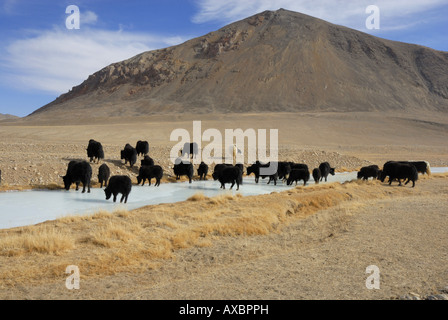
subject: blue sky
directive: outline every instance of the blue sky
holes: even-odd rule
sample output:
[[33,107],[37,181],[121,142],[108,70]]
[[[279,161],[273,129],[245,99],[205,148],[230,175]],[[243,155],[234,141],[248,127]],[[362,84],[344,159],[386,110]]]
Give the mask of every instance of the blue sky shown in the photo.
[[[380,0],[376,1],[354,0],[215,0],[166,0],[152,1],[134,0],[122,1],[88,0],[53,1],[25,0],[0,0],[0,112],[24,116],[55,99],[83,81],[91,74],[112,63],[126,59],[145,51],[171,46],[218,29],[227,24],[266,10],[275,10],[283,8],[303,13],[383,38],[423,45],[439,50],[448,51],[448,0]],[[66,29],[66,7],[74,4],[80,9],[80,29]],[[376,5],[380,11],[380,28],[369,30],[365,22],[370,14],[365,11],[369,5]]]

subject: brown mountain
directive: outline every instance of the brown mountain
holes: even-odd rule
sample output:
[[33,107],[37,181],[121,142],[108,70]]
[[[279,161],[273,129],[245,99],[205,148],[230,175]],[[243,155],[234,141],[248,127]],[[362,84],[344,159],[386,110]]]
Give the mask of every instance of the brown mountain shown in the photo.
[[124,61],[112,64],[88,77],[82,84],[31,114],[30,118],[62,118],[77,116],[136,116],[145,114],[231,112],[312,111],[326,111],[425,110],[448,111],[448,53],[421,46],[386,40],[302,14],[281,9],[275,12],[267,11],[229,25],[217,31],[172,47],[143,53]]

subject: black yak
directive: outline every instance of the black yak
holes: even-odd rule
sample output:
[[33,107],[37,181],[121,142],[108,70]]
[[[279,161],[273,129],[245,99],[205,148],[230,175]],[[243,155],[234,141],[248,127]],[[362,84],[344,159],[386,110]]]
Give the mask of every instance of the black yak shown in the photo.
[[139,156],[142,155],[147,155],[149,152],[149,143],[146,141],[139,141],[141,140],[137,141],[136,146],[137,155]]
[[418,172],[415,166],[411,164],[407,163],[402,163],[394,161],[389,161],[384,164],[383,169],[381,173],[381,182],[383,182],[388,175],[389,179],[389,184],[390,186],[393,180],[397,179],[399,183],[399,186],[401,186],[401,180],[407,180],[404,185],[407,185],[411,180],[413,184],[412,187],[415,187],[415,183],[418,179]]
[[90,194],[90,189],[92,173],[92,169],[90,165],[87,161],[78,161],[74,160],[69,162],[67,169],[66,175],[62,177],[63,179],[65,189],[69,191],[71,184],[76,183],[76,191],[79,190],[79,184],[82,183],[83,187],[82,193],[85,193],[87,185],[88,191]]
[[312,175],[314,180],[316,184],[318,184],[321,178],[321,173],[319,168],[315,168],[314,170],[313,168]]
[[149,187],[151,184],[151,179],[155,177],[156,181],[155,185],[156,187],[160,185],[160,182],[163,176],[163,169],[161,166],[157,165],[152,165],[154,166],[143,166],[139,169],[139,173],[137,177],[137,182],[139,185],[142,181],[142,187],[147,179],[149,182]]
[[137,153],[136,149],[131,146],[130,144],[126,144],[124,149],[122,150],[121,151],[121,159],[124,159],[125,161],[125,165],[128,161],[130,164],[131,169],[137,161]]
[[324,162],[319,165],[319,169],[321,173],[321,177],[320,181],[322,181],[324,178],[326,182],[327,180],[327,176],[330,174],[334,176],[335,174],[335,168],[331,168],[330,164],[328,162]]
[[229,167],[234,165],[230,164],[216,164],[213,171],[212,176],[215,181],[219,179],[221,172],[225,167]]
[[370,166],[365,166],[361,168],[359,172],[357,174],[357,178],[359,179],[368,180],[371,176],[374,180],[378,178],[378,175],[380,170],[378,166],[376,165],[368,165]]
[[98,176],[98,180],[101,185],[101,189],[103,187],[103,183],[106,188],[110,175],[110,171],[109,167],[105,164],[103,164],[99,167]]
[[271,163],[263,164],[258,161],[256,161],[256,162],[247,168],[247,175],[254,173],[255,177],[255,182],[258,183],[260,177],[263,179],[267,177],[269,177],[268,185],[273,179],[275,185],[278,178],[278,174],[277,170],[278,168],[278,164],[274,162],[273,162],[271,167]]
[[303,180],[304,182],[304,187],[310,178],[310,174],[308,170],[304,169],[292,169],[287,180],[287,185],[291,185],[294,181],[295,182],[297,186],[297,181]]
[[121,203],[122,203],[124,199],[124,203],[127,203],[128,197],[131,191],[132,185],[131,179],[127,176],[121,175],[115,175],[117,176],[112,176],[109,180],[108,186],[104,189],[105,194],[106,196],[106,200],[110,199],[111,195],[113,195],[113,202],[117,202],[116,201],[117,196],[120,192],[122,195],[120,202]]
[[225,166],[220,172],[219,177],[218,179],[221,184],[220,188],[225,189],[225,184],[227,183],[231,183],[231,185],[230,189],[232,189],[235,184],[237,185],[237,189],[235,190],[239,190],[239,185],[242,184],[242,171],[239,167],[235,166]]
[[91,163],[92,161],[94,162],[96,158],[97,163],[102,159],[104,159],[104,151],[101,143],[96,141],[90,138],[87,149],[87,155],[89,158]]
[[200,180],[206,180],[206,178],[208,171],[208,165],[206,163],[202,162],[201,162],[199,166],[197,171],[199,176]]
[[188,162],[185,162],[185,163],[181,161],[177,163],[177,160],[176,163],[174,166],[173,170],[176,177],[176,181],[180,179],[180,176],[187,176],[189,179],[189,183],[192,183],[192,179],[194,174],[194,168],[192,164]]

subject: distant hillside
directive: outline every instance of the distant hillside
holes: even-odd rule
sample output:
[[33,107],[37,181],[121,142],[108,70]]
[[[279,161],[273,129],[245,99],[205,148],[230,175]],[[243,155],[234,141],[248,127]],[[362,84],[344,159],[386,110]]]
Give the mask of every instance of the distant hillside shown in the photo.
[[10,120],[19,119],[19,117],[17,116],[12,115],[8,114],[4,114],[0,113],[0,121],[5,120]]
[[434,50],[426,47],[386,40],[302,14],[281,9],[275,12],[267,11],[234,23],[206,35],[169,48],[142,53],[127,60],[110,65],[88,77],[85,81],[54,101],[32,113],[31,118],[66,118],[76,116],[136,116],[150,114],[181,113],[303,111],[338,111],[423,110],[448,111],[448,53]]

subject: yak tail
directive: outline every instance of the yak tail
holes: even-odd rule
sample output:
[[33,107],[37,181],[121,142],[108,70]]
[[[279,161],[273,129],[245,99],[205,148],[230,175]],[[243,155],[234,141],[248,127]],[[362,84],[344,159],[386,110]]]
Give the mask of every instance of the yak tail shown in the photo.
[[426,164],[426,171],[425,171],[428,175],[432,175],[431,174],[430,164],[426,161],[425,160]]

